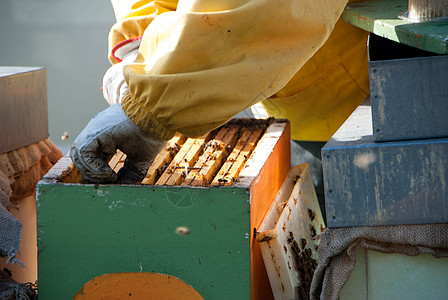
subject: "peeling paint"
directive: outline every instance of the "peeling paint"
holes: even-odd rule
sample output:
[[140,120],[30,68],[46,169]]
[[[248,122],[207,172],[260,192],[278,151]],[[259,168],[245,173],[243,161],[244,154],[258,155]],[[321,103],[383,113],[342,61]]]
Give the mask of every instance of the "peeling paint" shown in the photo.
[[97,196],[103,197],[105,196],[109,193],[108,191],[104,191],[99,189],[96,190]]
[[[353,141],[353,134],[347,126],[352,125],[354,120],[370,115],[370,110],[357,110],[353,116],[353,120],[349,119],[339,130],[340,134],[347,131],[347,141],[342,134],[337,135],[337,139],[331,139],[322,150],[322,157],[331,156],[332,160],[323,160],[323,166],[326,191],[326,207],[328,216],[337,216],[337,218],[329,221],[329,227],[370,226],[408,224],[439,223],[448,221],[448,204],[445,200],[448,196],[447,174],[448,170],[448,138],[400,141],[377,143],[372,140],[372,130],[367,124],[363,124],[359,133],[363,140]],[[364,122],[369,124],[369,119],[365,118]]]
[[104,202],[107,206],[109,210],[121,209],[126,208],[142,208],[151,206],[151,202],[145,199],[136,198],[131,201],[121,200],[110,200],[106,198]]

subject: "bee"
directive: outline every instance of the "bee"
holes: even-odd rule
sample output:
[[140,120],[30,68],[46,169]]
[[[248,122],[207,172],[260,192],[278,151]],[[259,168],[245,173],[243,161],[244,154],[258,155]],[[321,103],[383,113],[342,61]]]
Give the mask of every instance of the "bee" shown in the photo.
[[65,141],[66,140],[69,138],[69,135],[67,131],[65,131],[61,137],[61,140]]

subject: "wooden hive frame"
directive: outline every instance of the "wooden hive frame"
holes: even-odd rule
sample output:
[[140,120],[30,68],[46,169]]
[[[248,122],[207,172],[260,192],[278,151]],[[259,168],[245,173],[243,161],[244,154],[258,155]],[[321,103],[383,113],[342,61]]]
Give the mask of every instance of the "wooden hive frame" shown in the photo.
[[[73,165],[68,155],[64,156],[38,184],[38,197],[39,292],[44,298],[53,299],[71,298],[87,282],[96,276],[107,273],[148,271],[172,275],[181,279],[193,287],[206,299],[273,299],[258,243],[253,239],[254,235],[290,168],[290,124],[284,120],[271,120],[260,130],[261,120],[234,120],[207,135],[193,141],[179,135],[173,138],[154,161],[146,177],[141,184],[131,185],[80,183],[81,176]],[[111,160],[110,165],[116,169],[123,163],[124,155],[119,153]]]

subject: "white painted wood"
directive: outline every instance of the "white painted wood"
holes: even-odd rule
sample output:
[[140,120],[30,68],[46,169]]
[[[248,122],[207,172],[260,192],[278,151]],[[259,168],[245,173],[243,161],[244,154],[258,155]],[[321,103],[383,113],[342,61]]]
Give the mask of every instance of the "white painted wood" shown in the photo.
[[[268,274],[275,300],[299,299],[298,287],[305,283],[300,282],[299,270],[305,266],[297,265],[294,255],[302,253],[304,249],[311,249],[311,259],[317,259],[317,248],[321,231],[325,227],[310,174],[308,164],[302,164],[291,169],[262,223],[258,231],[257,240],[259,242],[263,258]],[[294,245],[299,248],[294,249]]]

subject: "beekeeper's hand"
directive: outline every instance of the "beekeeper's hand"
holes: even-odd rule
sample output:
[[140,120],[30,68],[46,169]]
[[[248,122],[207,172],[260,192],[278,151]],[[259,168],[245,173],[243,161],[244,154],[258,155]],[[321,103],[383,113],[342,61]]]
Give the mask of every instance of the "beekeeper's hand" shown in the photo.
[[[76,139],[70,151],[72,160],[85,179],[89,180],[96,183],[134,183],[141,182],[145,176],[148,169],[158,152],[162,149],[166,142],[155,138],[149,135],[129,119],[122,109],[120,104],[114,104],[98,114],[89,122],[85,128]],[[124,165],[117,174],[112,169],[108,164],[111,157],[116,153],[118,148],[127,155]]]
[[110,105],[116,104],[121,102],[123,96],[129,89],[123,75],[123,67],[128,64],[134,62],[138,54],[138,48],[124,55],[123,60],[119,63],[115,64],[108,69],[103,77],[103,81],[102,86],[103,96]]

